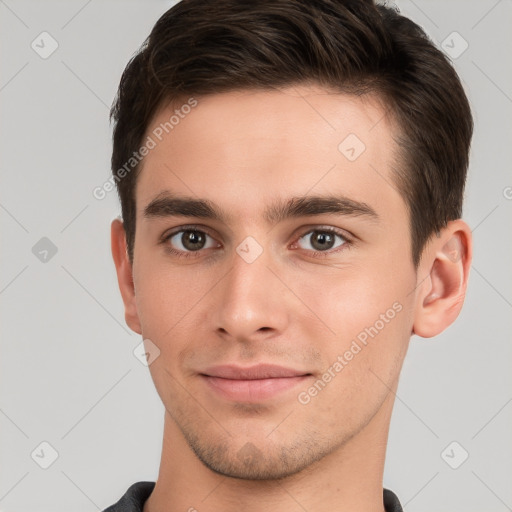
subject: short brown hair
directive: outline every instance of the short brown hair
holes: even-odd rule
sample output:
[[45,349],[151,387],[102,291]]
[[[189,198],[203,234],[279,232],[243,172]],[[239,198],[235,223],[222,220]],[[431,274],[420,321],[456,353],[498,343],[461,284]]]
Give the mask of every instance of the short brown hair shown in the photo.
[[[457,74],[445,55],[438,50],[421,28],[394,8],[376,4],[370,0],[182,0],[161,16],[149,36],[124,70],[111,112],[114,121],[112,167],[114,176],[140,146],[151,119],[165,101],[244,89],[271,89],[284,86],[313,83],[341,92],[358,95],[374,93],[380,97],[397,123],[400,132],[396,140],[400,153],[400,161],[392,173],[394,185],[405,200],[409,211],[413,262],[416,269],[425,243],[449,221],[461,217],[473,124],[470,106]],[[132,263],[136,221],[135,190],[140,164],[116,181],[121,204],[129,257]]]

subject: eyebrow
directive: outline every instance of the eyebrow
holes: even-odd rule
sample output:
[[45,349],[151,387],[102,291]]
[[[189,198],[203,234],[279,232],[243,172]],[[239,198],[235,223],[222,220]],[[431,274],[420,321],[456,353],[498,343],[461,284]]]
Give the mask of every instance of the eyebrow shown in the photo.
[[[280,199],[273,202],[265,211],[263,216],[267,223],[275,223],[290,218],[328,214],[358,217],[365,217],[369,220],[378,221],[379,217],[375,210],[366,203],[353,200],[343,196],[303,196],[293,197],[287,200]],[[175,195],[167,191],[163,191],[154,198],[144,209],[143,214],[144,218],[156,218],[177,216],[182,217],[190,217],[217,220],[226,223],[233,219],[231,215],[210,200]]]

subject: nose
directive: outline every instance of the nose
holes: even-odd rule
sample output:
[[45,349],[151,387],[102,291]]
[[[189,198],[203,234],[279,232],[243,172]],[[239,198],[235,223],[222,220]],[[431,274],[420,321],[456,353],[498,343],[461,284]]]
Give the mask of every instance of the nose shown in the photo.
[[237,254],[234,254],[232,267],[217,286],[213,304],[213,324],[219,336],[241,342],[267,338],[275,336],[285,331],[289,318],[293,295],[285,286],[286,279],[271,261],[271,256],[268,251],[264,251],[253,262]]

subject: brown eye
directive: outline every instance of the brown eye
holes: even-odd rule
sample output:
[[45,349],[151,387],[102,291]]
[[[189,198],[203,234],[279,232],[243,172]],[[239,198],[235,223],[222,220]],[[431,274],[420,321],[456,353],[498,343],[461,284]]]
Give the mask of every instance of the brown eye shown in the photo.
[[206,237],[204,233],[197,231],[187,230],[182,232],[183,233],[181,236],[180,241],[184,248],[188,250],[194,251],[203,249],[206,241]]
[[[301,248],[318,252],[325,252],[339,247],[348,243],[348,240],[338,232],[333,229],[317,229],[306,232],[299,240],[310,240],[302,246],[299,244]],[[336,238],[340,239],[340,243],[336,244]]]
[[204,232],[196,229],[192,229],[181,229],[170,234],[164,238],[163,242],[168,245],[171,252],[181,254],[185,256],[189,253],[198,251],[216,246],[215,242],[211,236]]

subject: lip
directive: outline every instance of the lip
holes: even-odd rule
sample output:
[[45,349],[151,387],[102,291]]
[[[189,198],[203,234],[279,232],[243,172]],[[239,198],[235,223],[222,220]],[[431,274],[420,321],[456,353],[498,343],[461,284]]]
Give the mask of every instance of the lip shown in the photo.
[[199,373],[209,376],[237,380],[251,380],[277,378],[287,378],[300,376],[309,374],[308,372],[284,367],[272,364],[259,364],[248,367],[244,367],[233,365],[220,365],[207,368]]
[[269,399],[293,388],[311,377],[310,373],[303,371],[270,364],[261,364],[249,367],[243,367],[231,365],[221,365],[208,368],[200,372],[200,376],[212,391],[226,399],[236,401],[251,402],[253,403]]

